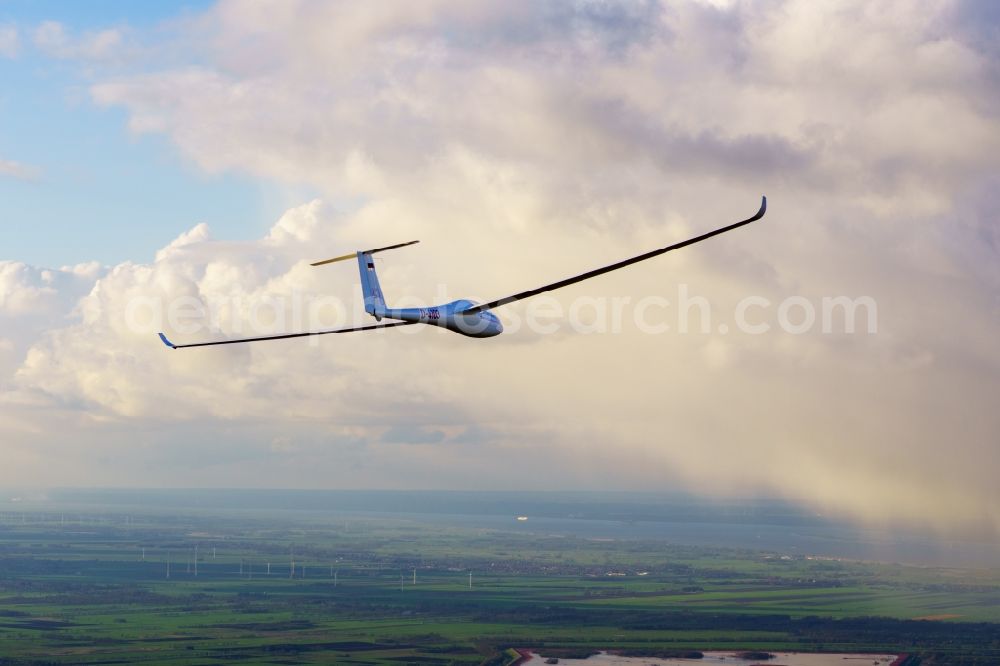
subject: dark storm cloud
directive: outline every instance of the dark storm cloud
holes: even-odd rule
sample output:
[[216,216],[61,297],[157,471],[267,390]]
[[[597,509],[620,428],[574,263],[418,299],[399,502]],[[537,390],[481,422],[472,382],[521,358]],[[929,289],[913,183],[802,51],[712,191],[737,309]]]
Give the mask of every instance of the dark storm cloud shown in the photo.
[[456,27],[454,14],[445,17],[434,29],[443,29],[449,44],[480,55],[485,51],[502,57],[505,50],[510,55],[532,55],[562,58],[567,55],[564,47],[568,44],[580,50],[596,47],[604,56],[623,57],[633,48],[641,46],[656,38],[662,39],[668,35],[662,22],[663,9],[658,1],[646,0],[632,2],[579,0],[574,2],[509,3],[499,11],[488,11],[491,21],[481,21],[482,14],[470,9],[468,19],[463,22],[461,11]]
[[434,444],[442,442],[445,438],[445,434],[438,430],[426,428],[400,427],[393,427],[388,430],[381,436],[380,441],[384,443],[397,444]]

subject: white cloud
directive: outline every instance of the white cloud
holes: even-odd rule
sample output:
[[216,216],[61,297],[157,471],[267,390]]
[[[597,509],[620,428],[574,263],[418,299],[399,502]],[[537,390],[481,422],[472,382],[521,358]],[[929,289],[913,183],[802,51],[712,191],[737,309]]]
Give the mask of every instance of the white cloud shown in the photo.
[[19,316],[42,313],[52,315],[66,315],[78,298],[92,286],[104,269],[95,262],[54,269],[43,269],[12,261],[0,261],[0,316]]
[[[189,41],[147,71],[101,76],[91,90],[98,103],[126,108],[132,131],[166,133],[197,166],[318,187],[344,214],[316,201],[291,210],[258,242],[228,243],[195,226],[145,264],[126,263],[109,270],[77,305],[78,320],[37,337],[12,380],[4,423],[34,448],[68,461],[46,469],[50,478],[99,481],[126,470],[154,483],[468,487],[470,478],[494,485],[663,488],[677,484],[718,493],[775,492],[870,521],[926,521],[943,529],[1000,528],[1000,503],[990,462],[1000,424],[991,399],[998,391],[995,177],[1000,161],[993,63],[938,5],[790,2],[765,5],[738,3],[647,4],[425,3],[405,5],[224,3],[187,25]],[[276,295],[337,296],[357,309],[354,272],[345,264],[313,270],[305,262],[364,247],[419,238],[425,243],[383,258],[383,287],[394,300],[501,296],[663,244],[752,213],[763,190],[772,208],[759,225],[557,295],[564,308],[578,295],[677,298],[676,283],[685,281],[725,319],[743,297],[871,296],[878,302],[878,335],[642,334],[626,323],[621,334],[542,336],[526,330],[490,341],[473,341],[435,330],[336,336],[317,347],[291,342],[207,351],[168,351],[154,338],[155,327],[128,328],[123,316],[137,299],[224,301],[213,336],[231,334]],[[74,431],[77,444],[114,462],[95,466],[51,433]],[[510,324],[526,316],[526,303],[497,311]],[[32,410],[43,410],[51,426],[39,429]],[[273,314],[294,329],[290,310]]]
[[73,36],[62,23],[55,21],[44,21],[35,29],[33,39],[35,46],[48,56],[61,59],[104,60],[118,54],[124,42],[123,30],[115,28],[86,33],[78,37]]
[[0,349],[0,386],[4,385],[13,372],[24,359],[28,350],[48,330],[65,326],[77,315],[75,311],[79,299],[91,289],[104,270],[98,263],[91,263],[57,269],[38,268],[14,261],[0,261],[0,323],[3,339]]
[[19,35],[16,27],[9,24],[0,24],[0,57],[13,58],[17,56],[19,48]]
[[0,176],[8,176],[23,180],[33,180],[37,178],[42,174],[39,168],[14,161],[0,158]]
[[984,67],[981,55],[954,39],[939,38],[942,11],[901,2],[846,10],[841,3],[786,2],[771,11],[742,5],[726,10],[693,4],[660,9],[656,4],[546,5],[523,3],[502,7],[445,3],[376,10],[364,6],[280,3],[280,8],[248,13],[242,4],[221,3],[197,35],[214,66],[187,67],[100,83],[92,89],[97,102],[126,106],[133,130],[165,132],[207,170],[237,169],[286,180],[314,182],[334,190],[371,192],[372,184],[354,180],[347,167],[351,156],[360,155],[383,171],[381,184],[396,190],[453,144],[511,162],[532,164],[556,181],[578,182],[578,168],[587,167],[599,183],[606,172],[648,161],[674,180],[687,174],[720,175],[776,187],[794,175],[797,186],[850,195],[874,210],[939,213],[956,185],[993,164],[1000,140],[983,105],[989,98],[980,84]]

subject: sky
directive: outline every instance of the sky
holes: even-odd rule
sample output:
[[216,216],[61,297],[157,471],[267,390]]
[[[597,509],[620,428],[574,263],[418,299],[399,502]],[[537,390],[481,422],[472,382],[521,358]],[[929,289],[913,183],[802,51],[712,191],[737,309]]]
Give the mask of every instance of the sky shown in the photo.
[[[777,496],[866,525],[914,525],[953,535],[1000,539],[1000,413],[1000,234],[995,213],[1000,195],[1000,12],[991,1],[485,2],[285,2],[95,3],[0,2],[0,484],[24,486],[689,490],[711,497]],[[422,244],[377,256],[383,288],[392,305],[429,304],[459,298],[491,300],[686,238],[751,215],[767,194],[768,215],[747,228],[545,297],[498,308],[508,332],[486,341],[418,328],[203,350],[166,350],[154,334],[162,329],[178,342],[363,322],[356,274],[348,262],[312,269],[309,261],[417,238]]]

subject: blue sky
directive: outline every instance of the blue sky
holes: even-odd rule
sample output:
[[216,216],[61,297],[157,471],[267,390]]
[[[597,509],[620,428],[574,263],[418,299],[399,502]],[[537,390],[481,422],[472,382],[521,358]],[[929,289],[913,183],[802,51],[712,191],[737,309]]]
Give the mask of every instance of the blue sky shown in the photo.
[[15,161],[38,172],[30,179],[0,178],[0,259],[15,259],[42,266],[70,265],[95,260],[111,265],[127,259],[148,260],[152,252],[197,223],[208,222],[217,238],[248,239],[261,235],[288,204],[283,189],[234,170],[220,175],[204,174],[184,160],[163,136],[129,134],[126,115],[121,108],[102,108],[94,104],[87,90],[95,74],[85,63],[48,57],[32,44],[32,33],[44,21],[58,21],[72,34],[111,27],[127,27],[138,32],[151,31],[161,21],[203,9],[208,3],[103,2],[1,2],[0,23],[17,27],[20,45],[15,58],[0,58],[0,159]]
[[24,0],[3,0],[0,4],[0,20],[31,23],[46,20],[58,20],[80,28],[106,27],[110,25],[125,23],[135,26],[148,26],[167,18],[172,18],[187,12],[202,11],[213,3],[206,0],[186,0],[182,2],[166,2],[162,0],[153,0],[146,2],[136,2],[132,0],[90,0],[86,2],[78,2],[71,0],[54,1]]

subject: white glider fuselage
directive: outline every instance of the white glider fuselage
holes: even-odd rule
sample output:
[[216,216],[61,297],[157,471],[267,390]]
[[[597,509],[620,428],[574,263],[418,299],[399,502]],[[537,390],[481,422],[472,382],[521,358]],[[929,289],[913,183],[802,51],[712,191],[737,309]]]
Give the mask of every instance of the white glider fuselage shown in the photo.
[[447,304],[424,308],[382,309],[370,312],[377,320],[390,319],[436,326],[474,338],[486,338],[496,336],[503,332],[503,327],[498,317],[488,310],[467,314],[461,313],[479,304],[469,300],[458,300]]
[[386,306],[371,252],[359,251],[357,255],[361,284],[366,312],[379,321],[386,319],[437,326],[471,337],[484,338],[496,336],[503,332],[503,327],[498,317],[491,312],[486,310],[470,313],[465,312],[479,304],[469,300],[458,300],[446,304],[423,308],[391,308]]

